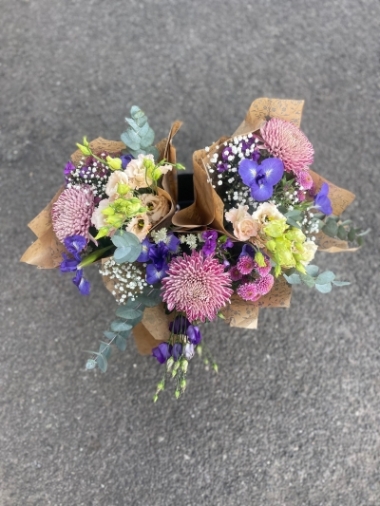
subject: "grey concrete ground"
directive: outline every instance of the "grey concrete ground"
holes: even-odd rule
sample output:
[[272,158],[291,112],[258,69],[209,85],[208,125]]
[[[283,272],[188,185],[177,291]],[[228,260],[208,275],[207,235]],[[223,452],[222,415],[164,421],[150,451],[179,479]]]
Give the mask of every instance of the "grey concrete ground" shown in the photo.
[[[58,505],[67,506],[170,506],[333,505],[380,505],[380,452],[379,251],[379,179],[380,4],[377,0],[287,1],[148,0],[100,1],[0,0],[0,149],[1,207],[0,378],[0,506]],[[135,103],[144,108],[160,138],[165,135],[172,120],[182,119],[185,125],[176,142],[180,160],[190,165],[192,151],[237,128],[253,98],[264,96],[306,99],[302,127],[316,148],[315,170],[358,195],[346,216],[373,229],[365,247],[358,254],[318,255],[318,262],[353,284],[325,296],[297,286],[290,310],[263,310],[258,331],[250,332],[227,328],[221,323],[207,330],[207,341],[221,367],[218,376],[207,372],[201,362],[192,362],[188,394],[178,403],[167,394],[154,406],[150,399],[161,372],[153,359],[139,357],[132,341],[126,352],[114,355],[107,374],[85,372],[86,349],[93,349],[116,308],[95,270],[91,274],[94,290],[90,298],[80,298],[69,280],[55,271],[40,271],[17,261],[34,237],[25,226],[50,199],[60,184],[60,170],[82,135],[118,138],[130,107]]]

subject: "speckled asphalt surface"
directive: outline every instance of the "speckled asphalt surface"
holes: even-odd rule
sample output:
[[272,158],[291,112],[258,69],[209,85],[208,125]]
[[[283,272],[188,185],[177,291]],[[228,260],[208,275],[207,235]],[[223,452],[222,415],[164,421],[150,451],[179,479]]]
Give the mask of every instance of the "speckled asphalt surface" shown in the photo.
[[[379,179],[380,3],[374,0],[238,2],[234,1],[135,0],[106,2],[99,0],[52,2],[48,0],[0,0],[0,224],[1,263],[0,320],[0,506],[125,506],[203,506],[300,505],[365,506],[380,504],[380,472],[379,229]],[[192,152],[237,128],[252,100],[261,96],[306,99],[302,126],[316,150],[314,170],[358,195],[346,216],[373,230],[364,248],[356,254],[318,255],[318,263],[353,284],[324,295],[297,286],[290,310],[262,310],[259,331],[232,330],[221,323],[207,329],[208,344],[219,364],[219,375],[207,372],[200,361],[191,364],[188,393],[177,403],[167,392],[155,406],[150,400],[160,373],[155,360],[139,356],[132,341],[124,353],[115,353],[106,374],[85,372],[86,349],[93,349],[116,308],[95,270],[91,274],[93,292],[90,298],[80,298],[69,280],[52,271],[40,271],[17,261],[34,237],[25,226],[51,198],[60,184],[60,170],[81,136],[118,138],[130,107],[135,103],[144,108],[159,138],[165,136],[172,120],[183,119],[184,125],[176,140],[180,162],[190,165]]]

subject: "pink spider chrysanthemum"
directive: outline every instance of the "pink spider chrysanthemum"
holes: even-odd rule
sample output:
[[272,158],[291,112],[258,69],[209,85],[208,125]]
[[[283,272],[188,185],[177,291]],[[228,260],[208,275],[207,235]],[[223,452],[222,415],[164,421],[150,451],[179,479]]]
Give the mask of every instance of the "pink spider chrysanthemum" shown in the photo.
[[69,188],[64,190],[55,203],[52,208],[52,219],[53,229],[59,241],[63,242],[65,238],[75,235],[79,235],[89,240],[89,230],[91,222],[91,218],[94,208],[94,197],[90,188],[83,188],[79,189]]
[[297,173],[313,163],[314,155],[314,150],[312,145],[303,132],[295,125],[287,121],[277,118],[271,118],[260,130],[264,143],[264,148],[268,150],[273,156],[279,158],[283,161],[285,170],[291,172]]
[[190,322],[197,320],[204,322],[207,320],[215,320],[217,312],[227,304],[233,292],[231,288],[231,280],[228,272],[224,272],[224,266],[218,262],[218,260],[210,256],[204,256],[199,252],[193,251],[190,256],[185,254],[174,258],[170,262],[166,277],[162,278],[162,298],[167,304],[169,311],[174,309],[180,312],[184,312]]

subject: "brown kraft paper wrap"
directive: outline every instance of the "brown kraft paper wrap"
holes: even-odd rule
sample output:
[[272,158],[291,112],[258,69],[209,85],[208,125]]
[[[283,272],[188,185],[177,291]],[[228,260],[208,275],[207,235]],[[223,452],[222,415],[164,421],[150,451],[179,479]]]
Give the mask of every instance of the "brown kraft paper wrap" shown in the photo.
[[[210,147],[208,152],[204,149],[196,151],[193,155],[194,177],[194,203],[187,208],[176,213],[173,218],[173,224],[182,230],[199,230],[210,227],[232,238],[235,237],[224,228],[224,206],[223,202],[213,187],[207,169],[209,158],[230,137],[222,137]],[[231,304],[222,311],[228,322],[233,326],[253,329],[257,327],[257,322],[259,307],[290,307],[291,289],[283,277],[279,277],[270,293],[255,302],[248,302],[243,300],[235,294],[231,299]],[[304,101],[263,98],[259,98],[252,103],[244,120],[231,137],[257,131],[270,119],[276,117],[290,122],[299,127],[301,122]],[[333,214],[338,216],[351,204],[355,197],[352,193],[333,184],[314,172],[310,171],[317,192],[325,181],[330,186],[329,195],[333,209]],[[357,248],[348,248],[347,242],[331,238],[320,232],[319,236],[319,250],[329,252],[353,251]]]

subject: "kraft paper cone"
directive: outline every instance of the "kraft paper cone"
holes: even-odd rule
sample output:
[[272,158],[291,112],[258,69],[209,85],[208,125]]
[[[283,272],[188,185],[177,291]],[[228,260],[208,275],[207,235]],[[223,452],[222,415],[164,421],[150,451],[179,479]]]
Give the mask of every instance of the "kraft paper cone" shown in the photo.
[[[21,258],[20,261],[34,265],[41,269],[49,269],[58,267],[62,260],[62,253],[66,251],[64,246],[57,238],[52,228],[51,213],[52,207],[64,189],[63,185],[50,202],[28,225],[38,238],[25,252]],[[175,211],[177,200],[176,175],[174,171],[170,171],[162,177],[162,184],[164,189],[159,188],[158,193],[165,196],[170,204],[170,212],[157,224],[153,228],[168,226]],[[176,150],[172,144],[172,140],[174,136],[178,131],[182,123],[177,120],[172,126],[167,139],[164,139],[158,143],[157,148],[160,154],[160,159],[164,158],[171,163],[176,163]],[[116,156],[126,149],[125,144],[119,141],[108,140],[100,137],[89,143],[93,152],[106,152],[111,155]],[[84,156],[78,148],[71,156],[72,161],[76,166]]]
[[[231,138],[223,137],[209,148],[208,153],[204,149],[195,152],[193,156],[194,176],[193,174],[195,200],[191,206],[176,213],[173,218],[173,224],[182,230],[201,230],[208,227],[237,240],[232,234],[224,228],[224,206],[223,202],[213,187],[207,169],[209,161],[213,154],[219,150],[221,145]],[[231,137],[256,132],[271,118],[279,118],[300,126],[304,101],[300,100],[289,100],[265,98],[260,98],[252,102],[244,120]],[[235,326],[247,328],[257,328],[258,307],[289,307],[291,295],[291,288],[282,276],[276,283],[270,293],[253,303],[249,303],[233,295],[231,306],[223,310],[231,326]],[[351,204],[355,197],[352,193],[333,184],[314,172],[310,171],[317,192],[325,181],[330,185],[329,196],[331,201],[334,215],[338,216]],[[348,248],[348,242],[330,238],[321,232],[319,236],[319,249],[328,252],[353,251],[357,248]]]

